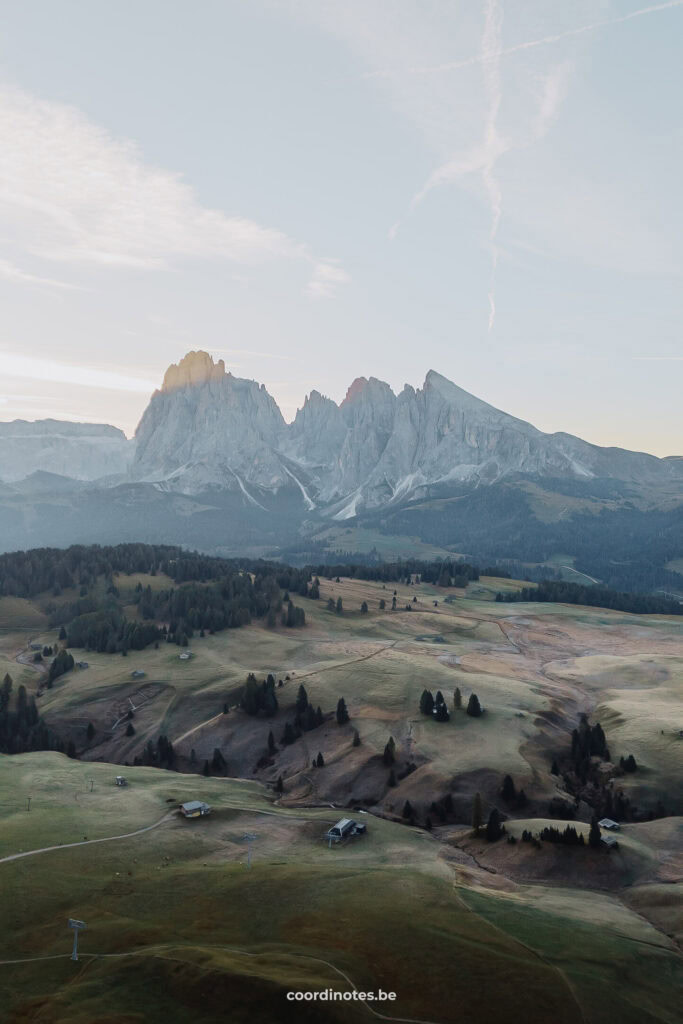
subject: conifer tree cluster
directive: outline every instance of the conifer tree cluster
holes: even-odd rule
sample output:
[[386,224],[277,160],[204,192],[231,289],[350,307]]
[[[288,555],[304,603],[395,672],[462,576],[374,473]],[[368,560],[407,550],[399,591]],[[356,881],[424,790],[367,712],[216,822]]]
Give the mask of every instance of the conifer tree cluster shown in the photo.
[[74,667],[74,658],[67,650],[61,649],[53,660],[48,671],[47,683],[47,687],[51,689],[55,679],[68,672]]
[[240,705],[247,714],[255,716],[261,713],[267,717],[271,717],[277,713],[278,703],[275,691],[275,680],[271,673],[260,684],[253,673],[249,673],[240,698]]
[[176,763],[176,755],[172,743],[167,736],[162,734],[155,743],[151,738],[147,743],[143,750],[142,754],[134,758],[134,765],[138,766],[142,765],[171,770],[175,769]]
[[442,691],[438,690],[435,697],[429,690],[425,689],[422,693],[420,700],[420,712],[425,715],[433,717],[435,721],[444,722],[449,720],[450,716]]
[[64,744],[46,725],[40,717],[34,697],[28,697],[25,686],[21,685],[17,689],[15,699],[12,701],[13,681],[10,675],[6,674],[0,687],[0,753],[9,754],[40,750],[55,750],[75,756],[75,748],[72,741],[66,749]]

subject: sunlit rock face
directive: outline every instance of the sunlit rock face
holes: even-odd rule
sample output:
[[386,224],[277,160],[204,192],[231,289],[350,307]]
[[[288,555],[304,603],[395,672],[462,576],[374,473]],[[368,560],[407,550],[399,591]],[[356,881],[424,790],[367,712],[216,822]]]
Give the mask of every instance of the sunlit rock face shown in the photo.
[[289,483],[290,479],[282,468],[277,453],[279,441],[285,430],[285,423],[278,407],[263,385],[236,377],[226,371],[222,359],[217,363],[205,352],[192,352],[166,372],[162,388],[154,393],[136,431],[136,453],[131,472],[134,478],[154,481],[173,480],[178,489],[189,493],[213,486],[239,490],[250,483],[273,489]]
[[313,390],[288,426],[274,400],[259,383],[235,377],[205,352],[192,352],[166,372],[162,388],[154,394],[136,432],[136,450],[130,473],[133,479],[164,482],[171,488],[193,494],[214,487],[241,492],[245,502],[258,501],[258,490],[276,493],[283,488],[297,491],[306,510],[316,509],[337,519],[351,518],[363,509],[379,508],[423,495],[429,488],[451,485],[485,486],[515,474],[572,478],[611,477],[625,481],[669,480],[681,472],[674,460],[594,446],[565,433],[548,435],[472,396],[435,371],[429,371],[421,389],[407,385],[397,397],[386,383],[374,378],[356,378],[340,405]]

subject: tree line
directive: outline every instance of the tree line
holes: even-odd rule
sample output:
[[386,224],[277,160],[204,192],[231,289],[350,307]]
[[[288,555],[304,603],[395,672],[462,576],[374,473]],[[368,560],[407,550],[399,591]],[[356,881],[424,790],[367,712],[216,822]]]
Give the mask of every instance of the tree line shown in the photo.
[[566,581],[550,580],[541,580],[536,587],[526,587],[516,592],[496,593],[496,602],[542,602],[565,603],[612,609],[638,614],[666,614],[683,615],[683,603],[656,595],[615,591],[603,586],[584,585]]

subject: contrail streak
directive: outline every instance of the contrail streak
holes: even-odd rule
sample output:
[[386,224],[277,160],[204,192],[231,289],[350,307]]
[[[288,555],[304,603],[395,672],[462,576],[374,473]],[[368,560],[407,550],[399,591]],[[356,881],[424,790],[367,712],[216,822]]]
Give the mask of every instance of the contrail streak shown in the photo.
[[[500,185],[495,174],[495,165],[499,151],[499,141],[497,123],[502,97],[500,69],[500,60],[497,58],[491,61],[486,61],[483,66],[485,88],[488,100],[488,109],[485,126],[485,150],[487,158],[482,170],[484,185],[488,196],[491,212],[491,221],[489,235],[492,261],[490,283],[488,295],[489,307],[488,332],[492,331],[495,321],[496,310],[495,299],[495,282],[498,260],[497,234],[501,216],[502,204],[502,195]],[[485,21],[481,47],[482,55],[491,52],[499,52],[502,33],[503,12],[498,0],[487,0],[485,10]]]
[[[477,65],[497,62],[499,58],[541,46],[552,44],[567,38],[584,34],[622,23],[651,14],[683,6],[683,0],[669,0],[667,2],[637,10],[628,14],[557,33],[502,49],[491,48],[467,59],[429,67],[415,67],[406,69],[408,73],[419,75],[435,74]],[[392,72],[373,72],[366,77],[382,77],[391,76]]]

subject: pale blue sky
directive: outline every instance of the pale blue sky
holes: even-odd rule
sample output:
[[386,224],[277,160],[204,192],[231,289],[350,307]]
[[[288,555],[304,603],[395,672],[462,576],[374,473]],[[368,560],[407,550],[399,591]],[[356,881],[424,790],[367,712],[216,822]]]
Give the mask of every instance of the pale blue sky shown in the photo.
[[25,0],[0,3],[4,28],[0,45],[0,419],[54,417],[114,422],[130,434],[167,365],[191,348],[206,348],[237,374],[264,382],[290,419],[312,387],[340,400],[353,377],[376,375],[398,389],[434,368],[476,395],[547,430],[566,430],[594,441],[664,454],[681,453],[681,280],[683,269],[681,206],[683,1],[647,5],[637,0],[362,0],[134,0]]

